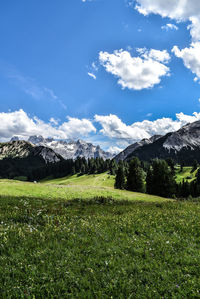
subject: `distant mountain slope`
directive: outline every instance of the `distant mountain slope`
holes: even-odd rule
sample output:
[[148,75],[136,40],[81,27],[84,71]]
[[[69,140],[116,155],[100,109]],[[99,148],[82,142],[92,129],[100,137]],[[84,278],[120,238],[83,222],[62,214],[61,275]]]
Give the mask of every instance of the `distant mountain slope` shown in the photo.
[[161,137],[161,135],[155,135],[153,136],[149,139],[143,139],[140,141],[133,144],[129,146],[124,150],[116,156],[115,157],[114,159],[118,162],[121,160],[126,160],[128,156],[133,154],[135,150],[147,144],[151,144],[152,143]]
[[5,143],[0,143],[0,177],[8,177],[12,178],[16,176],[23,175],[27,176],[32,170],[36,170],[46,166],[47,165],[56,163],[61,161],[64,159],[60,155],[56,154],[52,149],[41,146],[36,146],[28,142],[24,141],[13,141]]
[[4,143],[0,143],[0,160],[4,159],[5,158],[13,158],[11,159],[18,158],[37,157],[43,160],[44,163],[54,163],[58,162],[62,160],[62,157],[54,152],[52,149],[42,146],[36,146],[28,142],[24,141],[9,141],[11,142]]
[[86,159],[91,158],[96,158],[100,157],[104,159],[104,160],[113,158],[113,156],[111,153],[103,151],[100,147],[101,146],[95,146],[82,140],[74,141],[75,140],[67,141],[63,141],[61,140],[57,141],[52,138],[46,138],[46,139],[41,136],[30,136],[28,140],[30,142],[33,144],[48,147],[54,150],[57,154],[61,155],[64,159],[75,159],[78,157],[85,157]]
[[133,156],[137,156],[142,160],[148,161],[152,159],[157,158],[165,159],[169,157],[173,159],[178,162],[184,162],[190,165],[195,159],[200,163],[200,121],[196,121],[196,122],[188,124],[184,126],[176,132],[169,133],[150,144],[146,144],[138,148],[128,155],[124,160],[130,160]]

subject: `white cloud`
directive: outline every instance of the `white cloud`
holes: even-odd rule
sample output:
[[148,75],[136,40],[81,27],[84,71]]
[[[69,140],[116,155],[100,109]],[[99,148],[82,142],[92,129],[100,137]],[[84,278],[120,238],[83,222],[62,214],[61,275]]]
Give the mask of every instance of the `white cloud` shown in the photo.
[[9,140],[12,136],[18,136],[25,139],[31,135],[41,135],[45,137],[52,137],[56,139],[67,139],[88,138],[95,141],[105,148],[107,148],[114,153],[131,144],[144,138],[150,138],[151,136],[156,134],[163,135],[169,132],[176,131],[184,125],[195,121],[200,120],[200,113],[194,112],[193,115],[188,115],[181,113],[176,114],[176,119],[174,120],[170,118],[161,118],[153,121],[145,120],[141,122],[135,122],[130,125],[126,124],[117,116],[112,114],[105,116],[99,115],[95,115],[94,119],[101,127],[100,131],[97,130],[90,119],[80,119],[69,117],[67,121],[60,124],[52,117],[49,122],[45,122],[36,117],[30,117],[22,110],[17,110],[19,111],[4,113],[0,113],[0,140],[3,141]]
[[136,122],[131,125],[127,125],[120,120],[116,115],[111,114],[107,116],[95,115],[95,121],[99,123],[103,127],[100,131],[103,135],[107,137],[115,140],[118,145],[120,140],[123,144],[127,143],[130,144],[135,142],[144,138],[149,138],[154,135],[163,135],[169,132],[175,131],[179,129],[184,125],[195,121],[200,120],[200,113],[194,112],[193,115],[186,115],[182,113],[176,113],[176,119],[174,120],[170,118],[164,118],[158,119],[153,121],[145,120],[141,122]]
[[49,121],[51,121],[49,122],[55,125],[58,125],[59,122],[60,121],[54,118],[52,116]]
[[94,71],[98,71],[98,67],[96,62],[93,62],[92,65],[92,67]]
[[194,79],[195,82],[199,80],[200,80],[200,42],[195,42],[197,43],[192,43],[190,47],[189,48],[185,48],[181,50],[176,46],[173,47],[172,51],[177,57],[182,59],[186,68],[190,69],[196,76]]
[[92,74],[94,73],[88,72],[88,76],[89,76],[95,80],[96,80],[96,75]]
[[21,136],[26,138],[31,135],[41,135],[45,137],[53,137],[58,139],[79,138],[83,136],[88,136],[88,134],[96,132],[96,128],[95,128],[90,120],[84,119],[80,119],[68,117],[68,121],[65,122],[60,125],[56,125],[56,123],[52,124],[53,119],[52,117],[51,122],[47,123],[43,121],[36,117],[30,118],[22,109],[14,112],[0,113],[0,124],[1,122],[0,131],[0,140],[6,139],[4,140],[9,139],[15,135]]
[[135,7],[140,13],[144,15],[153,14],[158,14],[162,16],[163,17],[168,17],[177,21],[187,21],[189,20],[191,22],[190,31],[193,41],[196,41],[200,39],[200,1],[198,0],[169,0],[165,1],[161,0],[136,0],[136,4],[137,3]]
[[168,63],[171,57],[170,57],[169,53],[165,50],[162,51],[154,49],[148,50],[145,48],[137,48],[137,52],[141,54],[142,57],[148,60],[148,59],[152,59],[166,64],[167,63]]
[[103,135],[108,137],[110,138],[121,139],[130,140],[128,141],[135,140],[139,140],[143,138],[148,138],[150,137],[148,133],[142,128],[132,128],[132,126],[128,126],[124,123],[115,115],[111,114],[107,116],[95,115],[94,119],[97,122],[103,127],[100,131]]
[[162,51],[152,49],[149,51],[145,49],[139,49],[143,51],[139,53],[142,56],[132,57],[130,53],[121,49],[122,50],[115,50],[113,54],[109,54],[108,52],[100,52],[99,57],[100,63],[105,67],[106,71],[114,75],[119,78],[118,83],[123,89],[128,88],[134,90],[139,90],[153,87],[155,85],[160,83],[161,77],[169,75],[169,68],[162,63],[167,63],[170,57],[166,50]]
[[124,148],[120,148],[116,146],[110,146],[107,151],[114,155],[116,155],[122,151],[123,151]]
[[[144,15],[153,14],[158,14],[163,17],[168,17],[179,22],[182,21],[190,21],[190,25],[187,27],[190,31],[190,34],[192,38],[192,42],[189,48],[185,47],[187,48],[181,50],[176,46],[174,46],[172,51],[177,57],[182,58],[185,66],[193,72],[196,76],[194,79],[195,82],[200,79],[200,58],[199,54],[200,48],[200,0],[170,0],[166,1],[160,0],[154,1],[156,0],[136,0],[136,4],[135,8]],[[170,28],[170,27],[175,29],[174,24],[170,24],[165,25]],[[162,27],[165,28],[165,26]]]
[[175,24],[168,23],[168,24],[162,26],[161,29],[164,30],[168,31],[171,30],[176,30],[177,32],[178,28]]

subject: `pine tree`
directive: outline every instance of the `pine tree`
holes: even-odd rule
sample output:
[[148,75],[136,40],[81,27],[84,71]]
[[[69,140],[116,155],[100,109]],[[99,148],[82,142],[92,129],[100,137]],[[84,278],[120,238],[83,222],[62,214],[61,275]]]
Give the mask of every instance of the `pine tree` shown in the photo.
[[193,163],[193,167],[191,171],[191,173],[195,171],[198,167],[198,163],[197,160],[194,160]]
[[146,183],[146,191],[148,194],[152,194],[153,190],[152,191],[153,181],[153,173],[151,168],[149,166],[148,172],[147,170]]
[[82,164],[81,169],[81,173],[82,175],[85,174],[85,169],[86,171],[85,164]]
[[[151,194],[157,195],[165,197],[170,197],[175,194],[176,190],[176,182],[173,174],[169,168],[167,163],[163,160],[158,160],[158,159],[153,161],[152,165],[153,171],[152,169],[151,188]],[[149,182],[148,185],[149,187]]]
[[115,188],[120,189],[124,189],[125,187],[125,174],[123,166],[120,165],[118,168],[115,180]]
[[72,175],[75,175],[76,171],[75,166],[73,166],[72,169]]
[[136,157],[132,159],[129,165],[129,168],[127,178],[127,189],[131,191],[139,192],[143,193],[145,191],[144,178],[144,174],[142,169],[140,165],[140,160]]

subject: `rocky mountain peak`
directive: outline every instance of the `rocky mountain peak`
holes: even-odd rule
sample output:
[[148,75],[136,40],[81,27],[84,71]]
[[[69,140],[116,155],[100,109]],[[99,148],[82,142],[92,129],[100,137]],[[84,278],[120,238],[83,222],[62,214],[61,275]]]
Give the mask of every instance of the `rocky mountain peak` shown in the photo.
[[52,138],[44,138],[43,136],[39,135],[29,136],[28,141],[29,143],[39,146],[43,146],[51,149],[56,153],[60,155],[65,159],[76,159],[78,156],[88,158],[92,158],[101,157],[104,159],[109,159],[113,158],[113,155],[109,153],[102,150],[98,145],[96,146],[91,143],[87,143],[87,142],[80,139],[76,140],[55,140]]
[[28,138],[28,142],[30,142],[34,144],[38,144],[43,142],[46,140],[42,137],[44,136],[38,135],[33,135],[35,136],[31,136]]

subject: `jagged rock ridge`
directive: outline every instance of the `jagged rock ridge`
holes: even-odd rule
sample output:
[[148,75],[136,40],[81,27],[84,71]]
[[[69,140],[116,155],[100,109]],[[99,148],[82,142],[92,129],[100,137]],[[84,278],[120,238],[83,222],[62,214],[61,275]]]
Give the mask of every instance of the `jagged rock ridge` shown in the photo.
[[143,139],[140,141],[133,144],[129,146],[124,150],[116,156],[115,157],[114,159],[118,162],[121,160],[126,160],[126,159],[129,155],[133,154],[135,150],[143,146],[144,145],[153,143],[155,141],[161,137],[161,135],[155,135],[150,138],[148,139]]
[[137,156],[142,160],[148,161],[155,158],[165,159],[170,157],[174,159],[175,161],[180,163],[184,162],[190,165],[195,159],[200,163],[200,121],[195,121],[197,122],[187,124],[177,131],[175,132],[169,133],[164,136],[159,138],[153,142],[149,144],[145,144],[137,148],[124,159],[129,161],[133,156]]
[[60,155],[65,159],[75,159],[78,157],[85,157],[86,159],[91,158],[95,158],[100,157],[104,159],[110,159],[114,157],[111,153],[103,151],[100,147],[101,146],[95,146],[91,143],[88,143],[82,140],[75,141],[73,140],[68,141],[62,140],[55,140],[52,138],[44,138],[41,136],[30,136],[28,140],[30,142],[33,144],[43,146],[50,148],[56,153]]
[[38,157],[44,161],[44,163],[54,163],[58,162],[62,160],[62,157],[54,152],[52,149],[42,146],[37,146],[30,143],[26,141],[20,140],[15,140],[17,141],[12,141],[0,144],[0,160],[7,158],[11,158],[13,159],[18,158],[37,157]]

